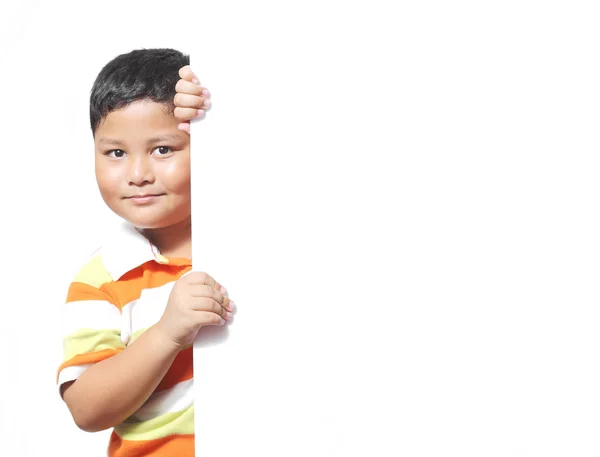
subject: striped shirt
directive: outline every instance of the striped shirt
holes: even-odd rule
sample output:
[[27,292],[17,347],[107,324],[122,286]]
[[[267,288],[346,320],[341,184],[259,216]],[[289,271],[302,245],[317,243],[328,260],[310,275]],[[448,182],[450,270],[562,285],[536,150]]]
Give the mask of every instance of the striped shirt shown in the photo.
[[[68,290],[63,319],[64,351],[63,361],[58,370],[58,386],[77,379],[87,368],[122,351],[147,329],[159,321],[165,308],[174,282],[191,269],[190,259],[164,257],[147,239],[131,226],[123,224],[104,247],[96,251],[75,277]],[[163,379],[148,400],[130,417],[114,427],[108,447],[108,457],[162,456],[194,457],[193,390],[193,373],[192,354],[193,348],[189,346],[181,350]]]

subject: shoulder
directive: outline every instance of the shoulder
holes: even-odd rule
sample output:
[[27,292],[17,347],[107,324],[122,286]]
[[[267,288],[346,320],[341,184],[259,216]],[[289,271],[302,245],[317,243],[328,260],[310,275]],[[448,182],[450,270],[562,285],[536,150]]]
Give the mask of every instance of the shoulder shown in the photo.
[[106,248],[100,247],[87,257],[87,258],[74,277],[72,282],[81,283],[97,288],[108,282],[114,281],[112,277],[108,271],[103,260],[105,249]]
[[97,288],[106,283],[112,281],[117,282],[128,272],[151,260],[156,258],[155,248],[142,233],[129,224],[123,222],[106,231],[103,242],[99,246],[85,261],[83,266],[76,275],[75,282],[87,284]]
[[101,248],[96,250],[84,260],[82,265],[71,278],[66,297],[66,303],[96,301],[101,300],[116,303],[112,297],[111,286],[114,282],[112,278],[104,264],[103,257],[103,249]]
[[113,246],[116,236],[119,233],[120,225],[108,227],[104,234],[100,238],[96,240],[94,244],[90,243],[87,246],[87,253],[84,252],[78,259],[79,266],[73,270],[74,276],[70,276],[73,283],[85,284],[93,287],[98,288],[103,284],[114,280],[110,273],[110,253],[117,251]]

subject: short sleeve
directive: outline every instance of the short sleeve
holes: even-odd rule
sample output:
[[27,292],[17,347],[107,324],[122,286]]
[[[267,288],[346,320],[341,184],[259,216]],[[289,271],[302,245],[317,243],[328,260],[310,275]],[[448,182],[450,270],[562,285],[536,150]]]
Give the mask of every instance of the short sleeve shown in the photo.
[[121,340],[121,309],[111,293],[111,285],[114,281],[103,266],[101,253],[97,253],[79,272],[70,285],[62,313],[63,355],[62,361],[57,374],[57,382],[59,390],[64,383],[75,380],[89,367],[116,354],[126,348]]

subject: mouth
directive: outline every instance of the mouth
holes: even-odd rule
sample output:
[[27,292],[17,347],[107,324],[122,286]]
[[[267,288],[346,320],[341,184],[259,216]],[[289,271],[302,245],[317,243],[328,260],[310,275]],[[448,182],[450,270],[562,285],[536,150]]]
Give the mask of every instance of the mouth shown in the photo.
[[165,194],[139,194],[141,195],[136,195],[124,198],[127,200],[131,200],[133,203],[138,204],[143,204],[150,203],[154,201]]

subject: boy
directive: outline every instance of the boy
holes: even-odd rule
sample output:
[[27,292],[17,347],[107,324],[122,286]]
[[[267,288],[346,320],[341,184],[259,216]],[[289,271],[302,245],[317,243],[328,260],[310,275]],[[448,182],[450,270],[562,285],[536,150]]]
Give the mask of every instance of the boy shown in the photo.
[[162,456],[192,457],[194,452],[192,344],[199,329],[206,325],[222,325],[231,319],[234,305],[221,285],[205,273],[191,272],[191,236],[189,120],[203,115],[210,106],[208,91],[201,86],[189,68],[189,57],[171,49],[145,49],[118,56],[102,69],[93,86],[90,98],[90,117],[95,146],[95,164],[97,183],[104,202],[126,222],[77,274],[69,289],[64,314],[64,361],[57,372],[60,392],[78,426],[83,430],[93,432],[114,427],[108,448],[110,457]]

